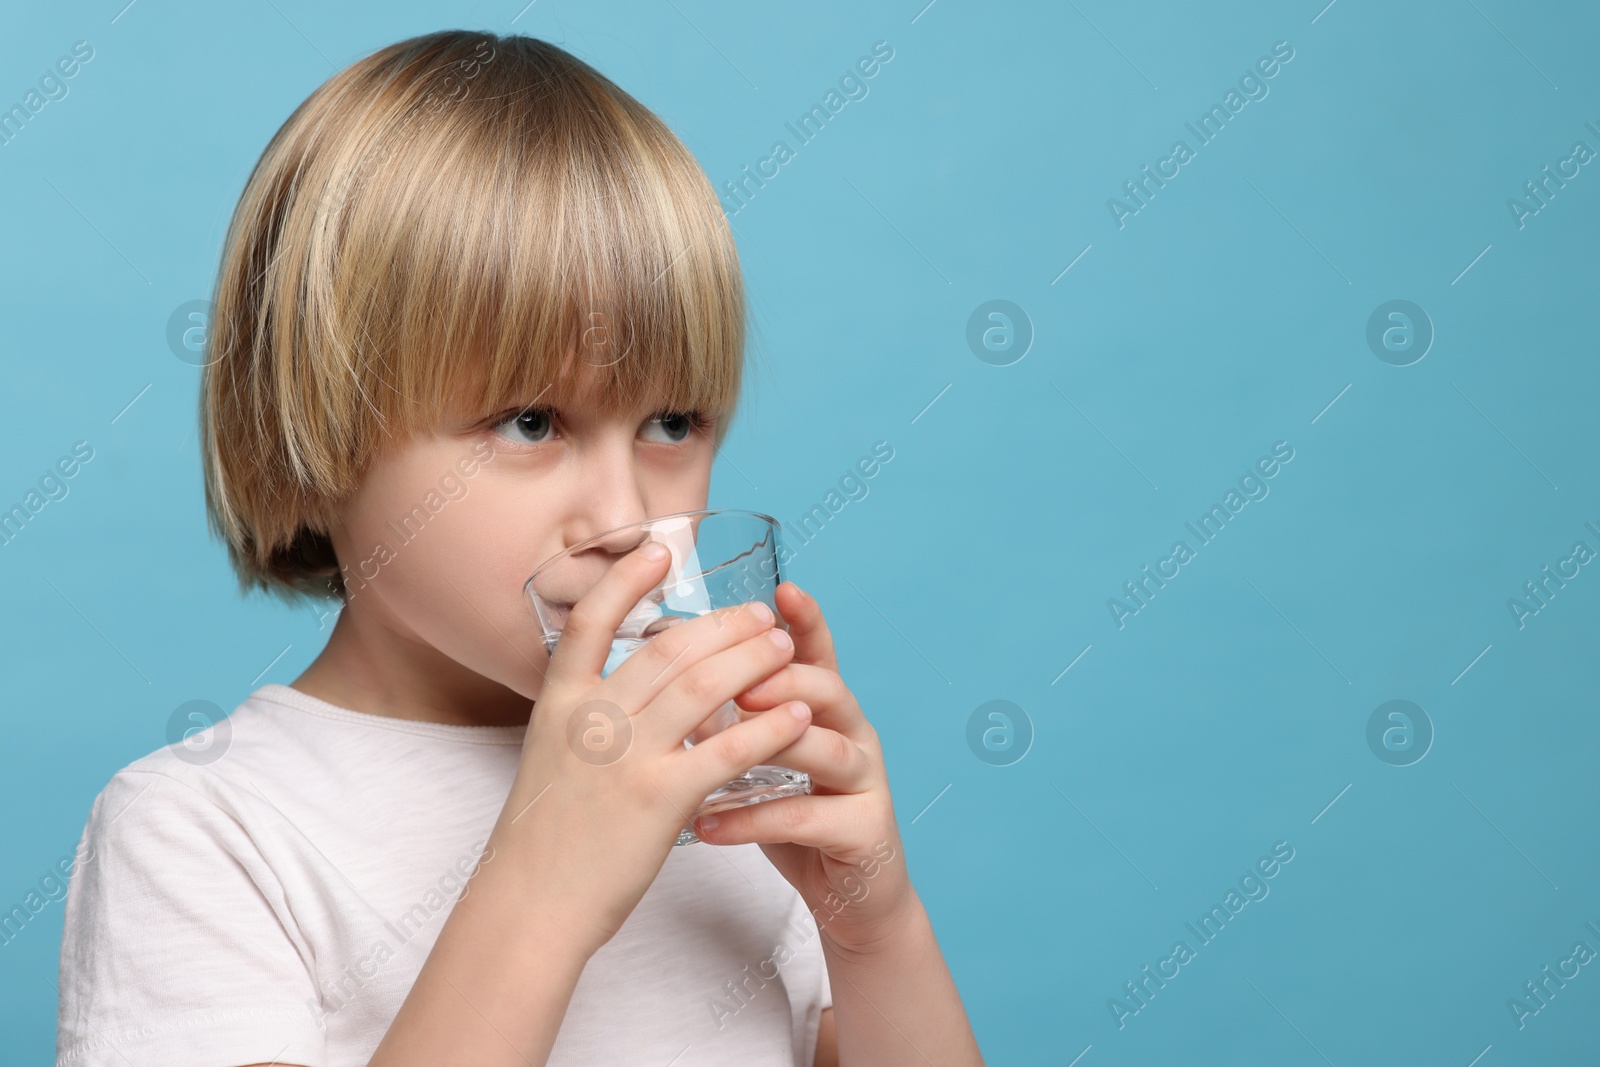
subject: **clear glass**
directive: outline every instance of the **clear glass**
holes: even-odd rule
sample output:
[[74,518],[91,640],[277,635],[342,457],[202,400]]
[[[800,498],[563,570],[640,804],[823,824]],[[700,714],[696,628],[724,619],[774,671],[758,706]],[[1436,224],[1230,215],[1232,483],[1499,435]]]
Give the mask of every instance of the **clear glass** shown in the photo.
[[[665,576],[623,619],[601,674],[607,677],[625,658],[674,622],[725,607],[760,600],[778,615],[774,590],[783,579],[779,572],[780,523],[765,513],[726,508],[684,512],[655,517],[610,530],[573,546],[541,564],[524,585],[537,617],[546,651],[553,654],[570,609],[617,560],[649,540],[664,544],[672,556]],[[684,845],[698,840],[691,819],[710,813],[813,791],[809,774],[780,766],[758,765],[712,792],[693,812],[674,844]],[[686,748],[740,722],[739,709],[728,700],[684,739]]]

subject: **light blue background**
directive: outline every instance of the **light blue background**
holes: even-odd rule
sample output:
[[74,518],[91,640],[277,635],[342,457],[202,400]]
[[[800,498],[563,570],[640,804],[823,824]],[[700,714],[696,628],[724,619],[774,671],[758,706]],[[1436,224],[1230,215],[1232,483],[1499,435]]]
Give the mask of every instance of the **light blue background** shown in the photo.
[[[96,56],[0,155],[2,353],[0,503],[9,506],[81,438],[96,456],[0,555],[6,717],[0,905],[9,909],[75,844],[93,798],[115,769],[163,744],[171,711],[194,698],[231,708],[259,683],[292,681],[326,639],[316,613],[241,598],[204,520],[196,436],[197,372],[167,348],[168,314],[209,292],[227,216],[260,149],[297,103],[336,69],[398,38],[454,26],[547,36],[595,64],[667,120],[719,185],[751,165],[879,39],[895,58],[733,218],[752,299],[756,369],[710,500],[796,520],[881,440],[895,456],[795,559],[790,575],[818,595],[841,646],[842,671],[882,735],[910,865],[991,1064],[1547,1064],[1595,1055],[1600,963],[1591,963],[1519,1031],[1506,1002],[1600,923],[1596,701],[1600,568],[1588,566],[1520,629],[1506,602],[1600,523],[1594,325],[1600,175],[1589,165],[1519,230],[1506,201],[1600,123],[1600,18],[1591,5],[1472,1],[1177,4],[669,3],[392,3],[337,10],[305,1],[10,4],[0,21],[0,104],[10,105],[80,39]],[[62,907],[54,901],[0,951],[0,1057],[18,1065],[51,1059]],[[1296,849],[1269,888],[1120,1030],[1107,1004],[1279,840]],[[1295,58],[1122,229],[1106,202],[1170,145],[1280,39]],[[1280,440],[1295,458],[1122,629],[1106,605]],[[1396,368],[1367,348],[1367,317],[1392,298],[1417,302],[1437,331],[1425,359]],[[1392,767],[1367,747],[1367,717],[1391,698],[1417,702],[1437,733],[1421,762]],[[968,316],[993,298],[1020,304],[1035,335],[1024,359],[995,367],[967,346]],[[1021,707],[1034,738],[1019,762],[992,767],[968,749],[968,717],[997,698]]]

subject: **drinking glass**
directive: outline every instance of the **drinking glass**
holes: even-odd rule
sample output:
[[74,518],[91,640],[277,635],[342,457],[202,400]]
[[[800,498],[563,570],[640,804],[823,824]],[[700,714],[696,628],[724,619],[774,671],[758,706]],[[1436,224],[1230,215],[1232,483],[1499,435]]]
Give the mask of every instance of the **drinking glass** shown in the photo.
[[[674,623],[722,608],[758,600],[773,610],[777,625],[787,629],[775,604],[775,589],[782,580],[778,568],[780,523],[768,515],[742,509],[722,508],[682,512],[654,517],[604,532],[572,546],[541,564],[525,584],[547,652],[553,654],[572,606],[597,582],[613,562],[650,540],[668,548],[671,559],[665,577],[632,608],[616,632],[601,677],[608,676],[626,657]],[[719,811],[813,791],[809,774],[780,766],[758,765],[712,792],[694,811],[674,844],[681,845],[699,840],[692,827],[693,818]],[[727,700],[684,739],[686,749],[741,721],[736,704]]]

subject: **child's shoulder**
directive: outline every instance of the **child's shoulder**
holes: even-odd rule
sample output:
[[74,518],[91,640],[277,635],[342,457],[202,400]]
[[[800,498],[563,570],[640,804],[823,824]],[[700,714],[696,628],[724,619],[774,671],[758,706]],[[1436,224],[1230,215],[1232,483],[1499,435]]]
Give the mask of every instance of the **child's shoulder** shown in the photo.
[[[418,722],[343,709],[280,683],[258,686],[226,714],[217,704],[196,700],[179,706],[168,721],[168,743],[118,768],[94,801],[88,824],[90,833],[127,835],[181,823],[223,833],[315,826],[341,820],[387,834],[391,826],[381,812],[409,812],[417,818],[495,801],[494,789],[508,790],[526,727],[460,726]],[[475,807],[462,817],[477,818]]]
[[168,723],[169,743],[134,759],[115,770],[93,801],[87,828],[90,834],[104,836],[163,821],[180,811],[184,817],[236,807],[227,798],[256,784],[273,751],[283,743],[253,694],[225,715],[214,703],[196,700],[179,706]]
[[246,785],[265,763],[281,756],[283,749],[297,747],[297,737],[273,710],[267,686],[248,695],[229,712],[207,700],[191,700],[175,708],[167,723],[168,743],[126,763],[114,772],[105,789],[113,792],[157,788],[157,779],[171,780],[203,794],[222,784]]

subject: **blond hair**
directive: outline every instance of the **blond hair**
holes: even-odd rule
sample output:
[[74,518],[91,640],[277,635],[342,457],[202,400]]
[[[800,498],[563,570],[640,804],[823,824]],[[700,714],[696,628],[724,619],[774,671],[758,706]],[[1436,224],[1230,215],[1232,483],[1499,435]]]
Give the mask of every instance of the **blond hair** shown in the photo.
[[570,398],[575,354],[597,379],[604,409],[702,412],[716,416],[713,445],[720,445],[738,398],[745,336],[745,302],[737,254],[721,205],[695,158],[655,115],[586,63],[538,39],[451,30],[400,41],[363,58],[318,86],[273,136],[244,186],[222,250],[201,386],[200,425],[208,521],[225,543],[244,593],[256,588],[282,597],[346,595],[327,530],[370,461],[414,433],[433,431],[448,418]]

